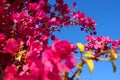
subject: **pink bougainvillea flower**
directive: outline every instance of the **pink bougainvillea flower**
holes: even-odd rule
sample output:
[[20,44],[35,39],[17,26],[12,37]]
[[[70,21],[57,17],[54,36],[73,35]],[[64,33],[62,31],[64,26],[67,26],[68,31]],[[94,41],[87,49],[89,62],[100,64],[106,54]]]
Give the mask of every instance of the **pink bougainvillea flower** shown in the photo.
[[76,2],[73,2],[72,5],[75,6],[76,6]]
[[40,8],[40,5],[36,3],[30,3],[28,4],[28,8],[30,11],[34,11]]
[[[15,77],[17,77],[16,73],[17,74],[17,66],[15,66],[13,63],[11,66],[7,66],[7,68],[4,70],[6,74],[4,78],[4,80],[15,80]],[[15,76],[16,75],[16,76]]]
[[118,48],[119,43],[119,39],[118,41],[113,41],[110,37],[100,36],[96,37],[92,36],[87,36],[86,39],[88,42],[89,43],[85,45],[86,49],[89,50],[89,49],[98,50],[102,48],[106,49],[110,46],[114,47],[112,48],[114,49]]
[[35,17],[37,19],[41,20],[46,17],[46,15],[44,11],[42,10],[40,10],[36,12]]
[[19,19],[19,13],[13,13],[11,16],[11,17],[15,24],[16,23],[17,23]]
[[118,49],[120,44],[120,40],[116,40],[112,42],[112,48],[114,49]]
[[50,70],[50,71],[54,69],[56,66],[59,72],[67,72],[71,70],[75,65],[75,61],[76,61],[72,54],[71,54],[74,48],[72,44],[71,45],[68,41],[62,40],[55,40],[52,45],[51,47],[46,50],[45,51],[42,56],[42,61],[43,59],[44,63],[47,63],[45,64],[49,63],[49,66],[48,66]]
[[6,3],[6,0],[1,0],[0,3]]
[[2,33],[0,33],[0,41],[2,41],[6,39],[6,35]]
[[57,3],[62,4],[63,4],[63,0],[56,0]]
[[88,17],[87,16],[87,21],[85,27],[90,27],[92,29],[96,29],[94,27],[96,26],[95,22],[92,18]]
[[64,59],[71,54],[72,50],[73,50],[73,46],[71,46],[71,45],[68,41],[62,40],[58,40],[54,41],[54,43],[52,45],[52,50],[59,53],[56,54],[59,54],[60,57]]
[[57,63],[57,66],[60,72],[68,72],[73,68],[74,68],[76,64],[75,65],[76,61],[76,60],[74,56],[71,55],[66,58],[68,59],[62,60],[62,61]]
[[17,53],[19,50],[19,44],[15,39],[11,38],[7,40],[6,43],[5,47],[4,47],[2,52],[5,53],[11,53],[13,55],[17,54]]

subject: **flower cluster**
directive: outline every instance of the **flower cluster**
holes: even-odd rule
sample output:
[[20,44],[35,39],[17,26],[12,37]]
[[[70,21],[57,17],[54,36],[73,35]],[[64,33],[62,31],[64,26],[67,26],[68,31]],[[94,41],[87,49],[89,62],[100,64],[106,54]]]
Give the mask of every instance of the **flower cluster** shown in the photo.
[[96,37],[92,36],[87,36],[86,39],[89,43],[85,45],[87,47],[85,48],[96,50],[103,48],[103,45],[106,46],[113,41],[112,40],[112,39],[108,37],[100,36]]
[[16,64],[11,64],[13,65],[7,66],[7,68],[5,70],[6,74],[4,80],[24,80],[28,79],[33,80],[61,80],[61,78],[60,73],[63,72],[69,72],[75,65],[75,59],[73,55],[71,54],[74,50],[74,46],[68,42],[64,40],[55,40],[52,45],[53,46],[49,47],[44,51],[42,55],[41,56],[39,51],[40,47],[41,46],[37,43],[34,43],[30,46],[35,48],[32,48],[34,49],[24,54],[25,56],[26,54],[27,59],[26,63],[24,65],[20,65],[19,63],[18,67]]
[[[77,20],[77,24],[78,24],[82,25],[81,30],[84,30],[84,28],[86,32],[90,31],[91,34],[96,34],[95,28],[95,24],[96,25],[94,20],[92,18],[88,17],[86,17],[84,13],[79,11],[77,12],[73,12],[72,16],[73,14],[73,19],[76,20]],[[92,31],[91,32],[91,30],[92,30]]]
[[[75,49],[74,45],[65,40],[58,40],[53,34],[53,32],[58,31],[60,31],[62,27],[66,26],[70,26],[81,25],[81,29],[86,29],[86,31],[95,32],[95,23],[93,19],[89,17],[87,17],[81,12],[80,11],[76,12],[72,12],[71,8],[63,1],[65,0],[56,0],[55,4],[50,4],[48,0],[0,0],[0,79],[7,80],[27,80],[25,79],[32,80],[61,80],[62,76],[64,72],[68,72],[75,67],[75,58],[72,53],[73,52],[74,52],[76,48]],[[50,38],[53,42],[51,46],[49,46],[49,42]],[[76,6],[76,3],[74,1],[73,6]]]
[[87,36],[86,39],[88,42],[89,43],[85,44],[86,51],[87,50],[95,50],[96,53],[100,53],[102,51],[104,53],[103,51],[106,51],[111,49],[114,50],[118,50],[120,47],[120,40],[113,40],[109,37],[101,36],[96,37],[92,36]]

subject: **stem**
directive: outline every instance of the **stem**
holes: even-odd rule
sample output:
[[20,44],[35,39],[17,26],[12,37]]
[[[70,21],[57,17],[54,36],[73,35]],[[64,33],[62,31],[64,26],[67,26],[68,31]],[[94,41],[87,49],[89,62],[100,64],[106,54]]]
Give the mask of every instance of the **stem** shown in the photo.
[[[71,78],[67,79],[69,80],[73,80],[75,76],[79,71],[78,68],[74,73]],[[84,60],[81,64],[82,67],[85,63]],[[81,72],[80,71],[80,73],[81,73]]]

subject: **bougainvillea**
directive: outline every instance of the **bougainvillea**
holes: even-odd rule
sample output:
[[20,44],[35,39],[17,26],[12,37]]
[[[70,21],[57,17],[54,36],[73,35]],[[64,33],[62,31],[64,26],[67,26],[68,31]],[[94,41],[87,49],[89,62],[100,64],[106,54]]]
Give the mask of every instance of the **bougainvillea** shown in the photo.
[[[46,0],[0,0],[0,80],[73,80],[76,76],[77,75],[82,73],[82,67],[86,64],[87,64],[91,73],[93,72],[94,66],[94,61],[105,60],[110,60],[113,66],[115,72],[116,71],[116,67],[114,63],[114,62],[118,57],[117,49],[118,50],[119,49],[120,41],[120,40],[113,41],[113,40],[108,37],[100,36],[96,37],[92,36],[96,34],[96,26],[95,22],[92,18],[88,17],[82,12],[78,10],[73,11],[64,0],[56,0],[55,4],[51,4]],[[54,34],[55,30],[56,31],[60,32],[62,27],[66,27],[75,26],[77,25],[81,25],[80,26],[81,31],[89,32],[91,36],[87,36],[86,39],[88,43],[84,45],[81,42],[76,45],[67,41],[68,40],[59,40]],[[80,59],[81,59],[79,63],[76,63],[76,59],[74,55],[74,53],[80,54],[79,53],[76,49],[80,49],[81,56]],[[75,72],[76,73],[70,74],[73,76],[69,76],[69,72],[74,68],[76,68],[77,65],[77,68]],[[76,7],[76,2],[73,2],[72,6]],[[105,58],[100,58],[101,55],[104,55]],[[52,41],[52,44],[49,44],[49,41]]]

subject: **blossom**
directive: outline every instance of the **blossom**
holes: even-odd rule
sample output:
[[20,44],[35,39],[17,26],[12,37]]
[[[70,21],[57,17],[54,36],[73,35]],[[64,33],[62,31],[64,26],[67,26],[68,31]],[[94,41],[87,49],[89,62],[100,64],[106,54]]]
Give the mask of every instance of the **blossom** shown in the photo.
[[6,39],[6,35],[4,33],[0,33],[0,42],[5,40]]
[[5,74],[4,80],[15,80],[15,77],[18,77],[14,75],[18,74],[17,73],[17,68],[13,63],[11,66],[7,66],[7,68],[5,70],[6,76]]
[[89,48],[96,50],[100,49],[104,47],[107,47],[112,44],[115,48],[115,44],[117,48],[117,46],[118,44],[109,37],[101,36],[96,37],[92,36],[87,36],[86,39],[88,42],[89,43],[85,45],[87,49],[91,49]]
[[116,40],[112,42],[112,48],[114,49],[118,49],[120,44],[120,40]]
[[0,0],[4,3],[6,3],[6,0]]
[[72,5],[75,6],[76,6],[76,2],[73,2]]
[[15,39],[11,38],[7,40],[6,43],[5,47],[4,47],[2,52],[5,53],[11,53],[12,55],[16,55],[16,54],[19,50],[19,44]]
[[96,24],[95,23],[95,22],[92,18],[88,17],[87,16],[87,21],[85,25],[85,27],[89,27],[94,30],[96,28],[94,28]]
[[71,70],[75,65],[75,61],[76,61],[72,54],[71,54],[73,50],[74,47],[68,42],[64,40],[55,40],[51,47],[49,48],[43,53],[42,57],[43,59],[41,60],[45,61],[44,64],[48,64],[49,62],[49,66],[50,72],[52,69],[53,71],[56,66],[57,66],[58,71],[61,72],[67,72]]
[[70,43],[66,42],[68,41],[63,40],[61,41],[57,40],[53,42],[55,43],[52,44],[52,50],[55,52],[60,52],[58,54],[61,58],[65,59],[66,57],[70,55],[73,49],[73,48]]
[[30,3],[28,4],[28,8],[30,11],[34,11],[40,8],[40,5],[37,3]]
[[63,0],[56,0],[57,3],[62,4],[63,4]]

